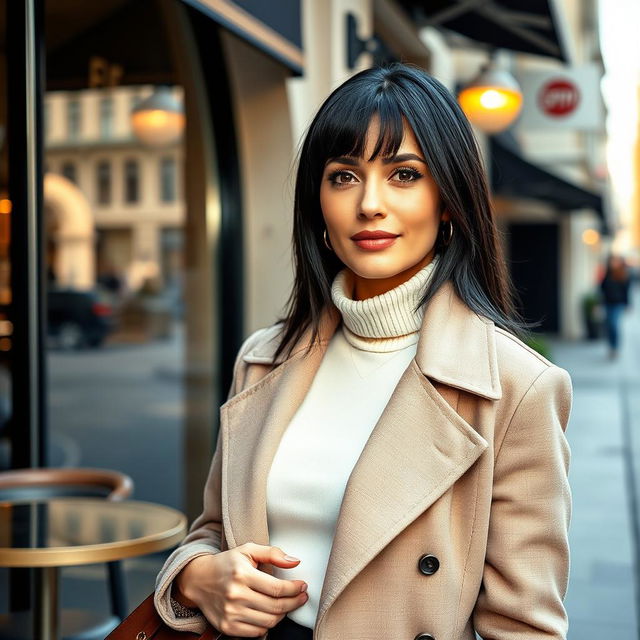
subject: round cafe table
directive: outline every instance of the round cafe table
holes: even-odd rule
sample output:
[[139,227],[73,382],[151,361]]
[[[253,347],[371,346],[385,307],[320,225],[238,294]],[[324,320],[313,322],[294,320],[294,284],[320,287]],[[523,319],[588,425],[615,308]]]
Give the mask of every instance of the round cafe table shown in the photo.
[[176,510],[165,506],[139,501],[110,501],[94,498],[62,498],[38,501],[0,502],[0,567],[34,567],[36,582],[36,600],[34,608],[34,631],[41,640],[58,640],[59,633],[58,612],[58,568],[65,566],[108,562],[170,549],[181,541],[187,530],[186,516]]

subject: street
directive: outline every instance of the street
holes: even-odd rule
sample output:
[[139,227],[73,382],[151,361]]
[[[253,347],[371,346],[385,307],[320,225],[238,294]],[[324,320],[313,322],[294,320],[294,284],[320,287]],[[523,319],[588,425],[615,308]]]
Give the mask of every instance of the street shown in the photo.
[[143,344],[108,344],[101,349],[72,352],[49,351],[48,366],[52,466],[104,467],[122,471],[134,478],[134,499],[160,502],[178,509],[182,508],[181,488],[183,391],[181,371],[183,367],[182,334],[178,329],[169,340]]

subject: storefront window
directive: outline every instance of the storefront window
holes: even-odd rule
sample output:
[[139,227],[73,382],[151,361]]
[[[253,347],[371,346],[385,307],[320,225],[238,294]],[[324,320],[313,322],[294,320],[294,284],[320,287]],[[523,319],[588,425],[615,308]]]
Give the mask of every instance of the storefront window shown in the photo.
[[124,167],[125,179],[125,201],[129,204],[138,202],[139,196],[139,166],[137,160],[127,160]]
[[160,170],[161,202],[173,202],[176,198],[176,166],[175,159],[171,157],[161,158]]
[[71,162],[65,162],[62,166],[62,170],[61,172],[63,176],[73,183],[77,183],[76,167],[75,163]]
[[106,205],[111,202],[111,190],[112,186],[111,177],[111,166],[110,162],[106,160],[101,160],[96,166],[96,182],[97,204]]
[[[114,469],[132,477],[134,498],[174,506],[194,517],[201,506],[201,492],[215,443],[219,404],[228,387],[234,356],[242,336],[242,289],[226,294],[241,277],[242,250],[220,240],[222,212],[226,211],[240,239],[239,184],[229,86],[224,76],[216,72],[217,111],[210,105],[212,92],[201,61],[206,58],[209,69],[224,70],[218,27],[210,17],[178,2],[142,3],[107,0],[99,5],[46,0],[33,44],[46,58],[31,57],[30,65],[47,73],[13,103],[7,102],[6,71],[25,67],[19,54],[13,67],[0,54],[0,460],[4,468],[33,465]],[[84,566],[64,573],[62,592],[69,593],[69,582],[82,583],[73,596],[97,602],[93,592],[104,591],[104,575]],[[8,172],[6,129],[8,104],[13,121],[23,124],[11,141],[25,147],[12,172]],[[141,591],[130,590],[131,605],[145,596],[162,561],[153,557],[135,562],[147,574]],[[131,110],[142,101],[151,106],[155,95],[165,107],[165,128],[154,109]],[[40,139],[41,105],[46,116],[46,137]],[[15,176],[29,175],[30,185],[13,185]],[[35,131],[35,154],[24,131]],[[219,252],[223,243],[240,267]],[[29,266],[27,286],[14,276],[27,272]],[[10,50],[24,53],[18,37]],[[216,129],[225,132],[224,146],[216,138]],[[11,72],[9,86],[23,86]],[[216,160],[231,159],[224,172]],[[229,310],[222,309],[221,300],[232,298]],[[229,178],[222,191],[219,180],[222,173]],[[17,372],[16,362],[33,365]],[[8,2],[0,0],[4,15]]]

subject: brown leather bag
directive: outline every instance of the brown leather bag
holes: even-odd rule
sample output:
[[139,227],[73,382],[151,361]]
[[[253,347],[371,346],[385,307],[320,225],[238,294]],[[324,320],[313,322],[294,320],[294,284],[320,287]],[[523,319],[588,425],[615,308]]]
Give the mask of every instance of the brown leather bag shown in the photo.
[[224,640],[225,635],[208,625],[203,634],[199,635],[192,632],[178,631],[166,625],[157,612],[154,603],[154,594],[152,593],[119,625],[109,634],[105,640]]

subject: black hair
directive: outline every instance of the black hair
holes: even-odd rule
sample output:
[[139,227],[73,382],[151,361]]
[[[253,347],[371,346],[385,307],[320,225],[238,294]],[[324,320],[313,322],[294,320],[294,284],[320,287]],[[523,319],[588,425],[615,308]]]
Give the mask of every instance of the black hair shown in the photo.
[[503,256],[491,207],[485,171],[478,145],[469,122],[453,96],[440,82],[418,67],[395,62],[388,66],[371,68],[354,75],[333,91],[321,106],[310,125],[300,151],[294,198],[293,248],[295,279],[286,307],[282,337],[276,356],[288,348],[288,354],[307,328],[312,327],[312,344],[317,339],[319,320],[324,307],[331,303],[331,285],[335,276],[345,265],[323,243],[324,221],[320,204],[320,187],[326,160],[345,155],[362,157],[371,120],[376,115],[379,119],[379,135],[371,159],[395,155],[402,142],[405,120],[413,131],[439,191],[442,208],[449,213],[454,233],[446,246],[440,233],[436,245],[439,259],[419,304],[426,304],[445,281],[450,280],[461,299],[475,312],[494,321],[496,325],[517,335],[521,335],[524,325],[514,307],[512,287]]

